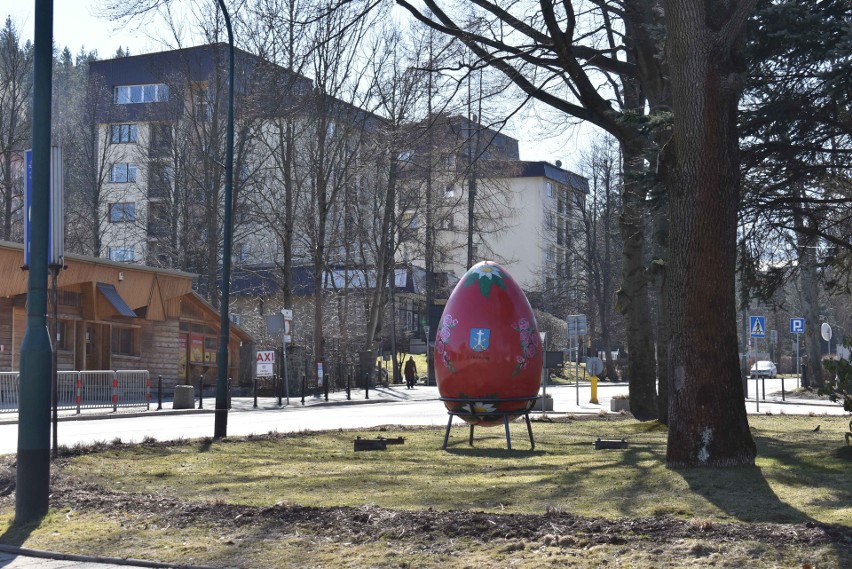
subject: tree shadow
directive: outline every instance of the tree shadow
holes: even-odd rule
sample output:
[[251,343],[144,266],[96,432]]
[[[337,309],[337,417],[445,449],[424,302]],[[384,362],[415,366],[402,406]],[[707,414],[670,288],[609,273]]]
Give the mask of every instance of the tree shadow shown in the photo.
[[695,494],[702,497],[732,518],[749,523],[799,523],[816,522],[808,515],[780,499],[770,486],[761,469],[756,466],[742,466],[713,469],[701,468],[679,469],[675,471],[679,474]]
[[[36,519],[25,522],[13,522],[0,536],[0,544],[7,546],[20,547],[26,542],[29,537],[39,526],[43,518],[41,517]],[[16,556],[9,559],[4,559],[0,558],[0,567],[4,567],[16,561]],[[10,552],[11,556],[15,554]]]

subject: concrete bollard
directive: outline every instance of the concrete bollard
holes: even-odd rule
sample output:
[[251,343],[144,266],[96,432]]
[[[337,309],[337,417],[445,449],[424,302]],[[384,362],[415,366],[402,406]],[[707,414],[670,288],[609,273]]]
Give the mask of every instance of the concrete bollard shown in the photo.
[[191,385],[175,385],[174,392],[173,409],[193,409],[195,405],[194,392],[194,387]]

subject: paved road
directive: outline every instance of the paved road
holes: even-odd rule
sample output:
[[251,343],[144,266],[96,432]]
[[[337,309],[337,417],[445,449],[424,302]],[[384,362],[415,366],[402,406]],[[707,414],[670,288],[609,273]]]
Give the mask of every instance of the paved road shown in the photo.
[[[297,398],[291,398],[289,406],[278,407],[274,398],[260,399],[258,409],[252,408],[253,400],[249,398],[234,399],[232,409],[228,416],[228,434],[234,436],[273,432],[291,432],[367,428],[389,424],[435,426],[446,426],[447,416],[443,406],[438,400],[437,388],[421,386],[409,391],[403,386],[370,390],[370,405],[364,398],[364,391],[353,392],[351,401],[345,401],[345,393],[332,394],[327,404],[323,399],[307,398],[304,407]],[[161,441],[182,438],[199,438],[212,435],[214,400],[205,398],[204,410],[178,414],[167,407],[162,411],[150,411],[132,414],[124,413],[113,414],[102,410],[89,411],[89,415],[63,417],[58,426],[59,444],[68,446],[120,439],[125,442],[139,442],[147,436]],[[609,408],[609,401],[614,395],[628,392],[626,384],[600,383],[598,391],[598,404],[589,403],[590,386],[581,382],[579,389],[575,385],[549,386],[546,393],[553,398],[553,414],[596,414]],[[748,400],[746,406],[749,413],[823,414],[844,415],[840,405],[822,401],[790,400],[781,401],[779,380],[766,380],[767,401]],[[0,414],[0,454],[16,453],[17,448],[17,425],[15,416]],[[750,388],[753,395],[755,382],[751,380]]]
[[[250,398],[234,398],[228,420],[228,433],[234,436],[266,433],[271,431],[290,432],[317,430],[369,428],[385,424],[446,426],[447,415],[438,398],[437,388],[420,386],[413,390],[406,390],[404,386],[370,390],[370,401],[364,400],[364,392],[353,392],[351,401],[347,401],[343,393],[331,394],[330,400],[307,398],[304,407],[297,398],[291,398],[289,406],[278,407],[274,398],[261,399],[256,410]],[[186,413],[170,410],[168,403],[162,411],[111,414],[100,411],[90,411],[84,416],[65,416],[59,425],[59,443],[67,446],[119,439],[125,442],[138,442],[147,437],[163,440],[212,436],[214,400],[205,398],[203,411],[196,410]],[[596,414],[609,408],[609,401],[616,394],[627,393],[627,384],[600,383],[597,404],[590,403],[590,386],[582,382],[578,385],[548,386],[547,393],[554,401],[550,415],[581,414]],[[827,402],[786,398],[781,400],[781,380],[765,380],[766,401],[747,400],[746,407],[749,413],[785,413],[791,415],[845,415],[841,406]],[[158,564],[117,560],[111,562],[77,559],[48,559],[0,551],[0,569],[107,569],[151,567],[164,567]],[[15,415],[0,415],[0,454],[14,453],[17,449],[17,425]],[[787,380],[785,388],[795,387],[795,380]],[[755,382],[749,381],[749,389],[753,398]]]

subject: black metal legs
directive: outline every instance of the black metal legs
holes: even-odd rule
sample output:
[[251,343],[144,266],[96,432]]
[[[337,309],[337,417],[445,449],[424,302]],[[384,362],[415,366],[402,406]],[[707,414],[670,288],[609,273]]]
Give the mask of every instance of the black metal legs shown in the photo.
[[[512,449],[509,422],[509,417],[518,413],[502,413],[508,451]],[[460,415],[460,413],[448,412],[449,417],[443,442],[442,449],[446,450],[454,416]],[[532,451],[535,449],[535,442],[528,411],[523,414],[526,424]],[[469,427],[469,445],[473,447],[475,425],[472,422]]]

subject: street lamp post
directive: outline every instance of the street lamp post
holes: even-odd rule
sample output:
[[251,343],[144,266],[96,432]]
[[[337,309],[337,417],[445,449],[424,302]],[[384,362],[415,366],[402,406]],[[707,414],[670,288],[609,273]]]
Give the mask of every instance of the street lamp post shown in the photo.
[[230,326],[228,314],[232,247],[232,202],[234,128],[234,43],[231,22],[224,0],[216,0],[223,13],[228,36],[228,51],[229,59],[225,175],[224,204],[223,257],[220,308],[220,336],[218,348],[214,438],[227,437],[228,401],[228,352],[230,337]]
[[47,513],[49,504],[51,367],[53,351],[47,329],[48,235],[49,231],[50,171],[51,154],[50,143],[51,116],[53,0],[35,0],[32,141],[32,197],[29,215],[31,232],[25,332],[20,352],[19,423],[18,433],[15,523],[19,524],[38,519]]

